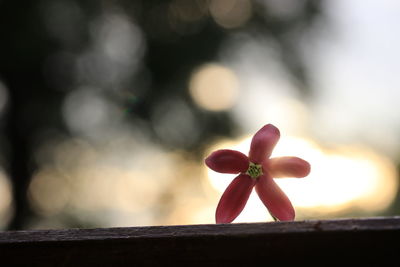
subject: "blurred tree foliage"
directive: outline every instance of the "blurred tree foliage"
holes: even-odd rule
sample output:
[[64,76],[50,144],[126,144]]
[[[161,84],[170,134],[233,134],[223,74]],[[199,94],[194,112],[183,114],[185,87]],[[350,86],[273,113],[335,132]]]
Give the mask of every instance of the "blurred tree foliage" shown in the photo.
[[[70,92],[81,86],[95,86],[103,96],[127,111],[124,115],[135,124],[146,129],[155,142],[167,147],[178,147],[195,152],[201,150],[202,146],[216,136],[235,134],[235,125],[228,112],[211,112],[202,110],[193,103],[186,89],[189,77],[193,70],[201,64],[216,60],[221,45],[232,33],[245,32],[273,39],[282,51],[281,60],[298,83],[299,88],[305,88],[307,77],[304,66],[296,46],[296,38],[300,38],[302,31],[307,29],[320,14],[320,1],[282,1],[281,8],[296,4],[296,11],[289,15],[273,9],[280,1],[226,1],[206,0],[184,1],[175,0],[111,1],[45,0],[21,2],[2,0],[0,4],[0,79],[8,89],[8,104],[2,125],[1,152],[6,160],[3,165],[12,179],[15,210],[9,229],[20,229],[34,215],[30,209],[26,194],[30,178],[37,167],[33,157],[36,149],[47,139],[61,134],[73,136],[78,134],[67,127],[62,112],[63,101]],[[113,12],[122,13],[140,30],[144,41],[142,58],[131,58],[140,62],[134,72],[129,72],[129,65],[118,65],[116,80],[110,77],[109,66],[116,62],[100,61],[96,54],[87,52],[94,46],[95,26],[101,18]],[[189,142],[179,142],[175,139],[167,139],[155,132],[151,117],[155,109],[173,99],[185,104],[194,115],[198,134]],[[242,24],[224,28],[210,12],[211,5],[227,13],[232,6],[242,2],[252,5],[250,17]],[[91,67],[80,75],[81,65]],[[126,73],[119,77],[119,70]],[[137,57],[136,53],[126,56]]]

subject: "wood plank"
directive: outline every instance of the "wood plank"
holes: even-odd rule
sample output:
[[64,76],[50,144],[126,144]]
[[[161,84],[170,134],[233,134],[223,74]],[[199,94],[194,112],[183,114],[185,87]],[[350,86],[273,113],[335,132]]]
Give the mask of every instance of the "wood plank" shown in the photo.
[[0,266],[101,266],[166,265],[198,266],[202,265],[217,266],[232,264],[236,266],[247,266],[254,263],[275,264],[313,264],[320,263],[320,266],[335,265],[362,264],[382,266],[386,263],[398,262],[400,233],[400,217],[327,220],[213,225],[164,226],[115,228],[48,230],[0,232]]

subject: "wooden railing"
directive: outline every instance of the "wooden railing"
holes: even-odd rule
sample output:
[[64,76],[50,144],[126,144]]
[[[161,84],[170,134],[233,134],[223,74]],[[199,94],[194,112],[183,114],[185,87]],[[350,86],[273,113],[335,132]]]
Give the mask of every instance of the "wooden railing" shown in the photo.
[[381,266],[385,265],[400,266],[400,217],[355,219],[261,223],[212,225],[164,226],[117,228],[18,231],[0,232],[0,266],[147,266],[253,266],[257,264],[268,266],[288,264],[305,265],[311,264],[319,266],[349,266],[353,265],[372,266]]

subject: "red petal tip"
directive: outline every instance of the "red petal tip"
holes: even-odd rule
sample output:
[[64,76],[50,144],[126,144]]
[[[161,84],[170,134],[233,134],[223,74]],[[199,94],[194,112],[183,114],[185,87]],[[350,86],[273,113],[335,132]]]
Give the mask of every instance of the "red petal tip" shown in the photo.
[[251,193],[256,181],[249,176],[244,174],[241,174],[235,178],[227,188],[223,194],[219,202],[217,207],[215,216],[217,224],[224,223],[231,223],[241,212],[245,206]]
[[280,137],[280,132],[278,128],[271,124],[268,124],[263,127],[253,136],[250,147],[249,158],[251,162],[260,164],[266,159],[270,157],[273,149],[278,141]]
[[242,153],[238,151],[226,149],[221,149],[223,150],[218,150],[214,152],[205,159],[205,164],[211,169],[218,172],[235,174],[239,173],[244,172],[248,169],[249,165],[249,161],[247,156]]

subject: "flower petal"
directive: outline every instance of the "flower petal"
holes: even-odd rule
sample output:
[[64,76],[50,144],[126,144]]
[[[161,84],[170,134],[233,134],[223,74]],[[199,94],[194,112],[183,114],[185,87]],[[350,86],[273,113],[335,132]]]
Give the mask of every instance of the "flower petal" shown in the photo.
[[242,153],[238,151],[232,150],[224,149],[222,150],[218,150],[214,152],[209,156],[205,160],[206,165],[213,170],[218,172],[225,173],[229,173],[236,174],[242,172],[246,172],[249,166],[249,161],[247,156]]
[[296,157],[279,157],[277,158],[273,158],[266,160],[263,164],[263,168],[267,170],[271,176],[275,178],[288,177],[296,177],[301,178],[307,176],[310,172],[310,164],[306,161],[300,158]]
[[245,206],[251,193],[256,181],[249,176],[244,174],[241,174],[232,181],[223,194],[220,200],[216,210],[216,223],[229,223],[233,221],[241,212]]
[[282,221],[290,221],[294,220],[295,215],[295,211],[289,199],[285,194],[268,174],[264,174],[259,178],[258,182],[255,187],[256,191],[260,198],[271,214],[274,217]]
[[256,133],[253,138],[251,143],[249,155],[249,160],[254,163],[261,164],[265,159],[269,158],[271,154],[273,149],[278,141],[280,137],[280,133],[278,129],[271,124],[267,124]]

